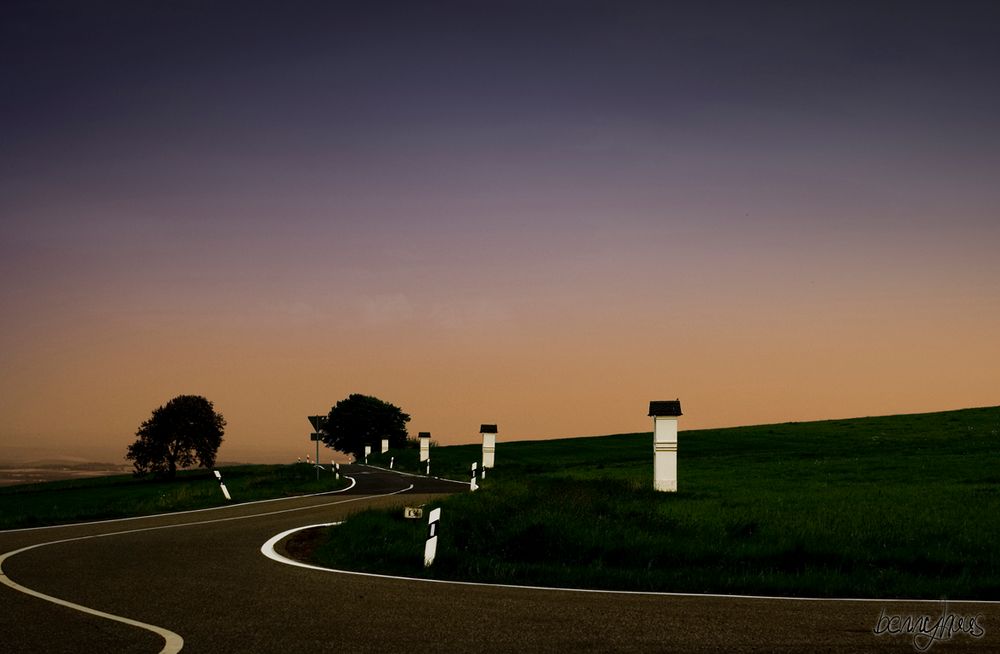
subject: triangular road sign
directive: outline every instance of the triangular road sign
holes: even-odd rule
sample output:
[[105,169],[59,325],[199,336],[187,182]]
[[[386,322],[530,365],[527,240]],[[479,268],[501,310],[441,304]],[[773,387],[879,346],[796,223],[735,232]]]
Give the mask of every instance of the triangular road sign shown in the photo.
[[315,431],[321,431],[327,419],[327,416],[309,416],[308,419],[312,426]]

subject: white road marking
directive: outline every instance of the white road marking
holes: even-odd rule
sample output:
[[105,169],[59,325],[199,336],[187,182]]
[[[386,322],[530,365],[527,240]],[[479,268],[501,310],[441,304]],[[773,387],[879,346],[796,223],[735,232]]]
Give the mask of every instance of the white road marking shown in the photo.
[[323,523],[294,528],[281,532],[269,539],[261,546],[260,550],[263,555],[277,562],[299,567],[310,569],[323,569],[282,556],[275,551],[274,546],[284,538],[294,533],[308,529],[315,528],[333,526],[341,524],[343,522],[334,522],[330,523]]
[[[837,598],[776,596],[648,591],[613,590],[555,587],[462,581],[400,576],[329,568],[305,563],[277,554],[273,547],[284,538],[296,532],[317,527],[337,526],[344,523],[340,521],[331,523],[304,526],[287,530],[269,539],[261,548],[262,553],[273,560],[289,565],[322,572],[386,579],[454,585],[531,590],[597,594],[634,595],[670,597],[793,601],[814,602],[869,602],[892,603],[931,603],[940,604],[942,600],[938,599],[876,598]],[[989,605],[1000,604],[999,600],[973,600],[949,599],[948,604],[984,604]]]
[[395,474],[409,476],[424,479],[432,479],[454,483],[468,486],[468,482],[434,476],[430,476],[406,472],[398,470],[385,468],[369,464],[367,467],[375,468],[375,469],[393,473]]
[[3,564],[8,558],[23,552],[53,543],[44,543],[23,548],[0,555],[0,582],[17,591],[52,603],[105,619],[122,623],[152,632],[163,638],[165,642],[160,654],[175,654],[182,649],[184,642],[182,637],[175,632],[150,624],[141,622],[125,617],[107,613],[52,596],[44,594],[21,585],[7,577],[2,571]]
[[0,534],[73,527],[139,520],[143,519],[205,512],[229,509],[279,501],[305,498],[342,493],[348,491],[356,485],[356,480],[352,477],[345,475],[345,479],[351,479],[351,484],[343,489],[288,497],[284,497],[222,505],[215,507],[163,513],[93,521],[4,530],[0,530]]
[[[162,525],[98,534],[61,539],[36,544],[0,554],[0,582],[19,592],[88,614],[119,622],[150,631],[164,638],[165,645],[160,654],[176,654],[183,646],[183,640],[180,635],[160,627],[104,612],[41,593],[21,585],[9,578],[3,571],[3,563],[8,559],[21,553],[50,545],[152,531],[249,519],[325,507],[406,492],[414,488],[412,484],[406,488],[391,492],[377,495],[364,495],[332,502],[245,515],[167,525]],[[210,510],[204,509],[192,511],[158,515],[167,516]],[[321,493],[290,498],[276,498],[288,500],[327,494]],[[336,492],[342,492],[354,486],[357,481],[347,476],[353,482],[349,487]],[[256,503],[247,503],[233,506],[243,506]]]
[[[340,525],[343,522],[333,522],[294,528],[280,533],[266,541],[261,547],[260,550],[263,555],[278,562],[301,567],[312,568],[312,566],[295,561],[279,554],[275,551],[274,546],[284,538],[289,535],[296,532],[315,527],[321,527]],[[412,483],[409,487],[379,496],[377,497],[395,495],[404,492],[413,488]]]

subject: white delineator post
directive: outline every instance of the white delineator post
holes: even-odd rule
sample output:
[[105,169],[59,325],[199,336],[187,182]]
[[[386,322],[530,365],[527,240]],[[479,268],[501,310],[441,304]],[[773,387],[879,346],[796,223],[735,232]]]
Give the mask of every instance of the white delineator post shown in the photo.
[[339,481],[340,475],[340,468],[339,463],[337,463],[333,461],[331,461],[331,465],[333,468],[335,472],[335,479]]
[[425,567],[430,567],[435,559],[437,546],[438,535],[437,535],[441,512],[441,508],[435,508],[429,513],[428,524],[428,536],[425,544],[424,561]]
[[215,470],[214,473],[216,477],[220,484],[221,489],[226,500],[231,502],[231,497],[229,492],[221,477],[221,473],[217,470]]
[[368,462],[368,458],[372,451],[372,446],[368,445],[366,445],[364,449],[364,463],[367,464]]
[[672,401],[650,401],[649,416],[653,417],[654,423],[654,475],[653,486],[655,491],[670,492],[676,492],[678,479],[677,472],[677,455],[678,437],[677,420],[682,414],[679,400]]
[[430,432],[418,432],[419,446],[419,462],[428,461],[430,457],[429,453],[430,439],[431,435]]
[[478,489],[477,478],[477,462],[473,462],[471,465],[470,491],[475,491]]
[[380,453],[383,454],[388,452],[389,448],[389,439],[382,439],[381,442],[381,449]]
[[394,465],[394,456],[390,458],[389,469],[393,469]]
[[486,469],[494,467],[495,448],[497,432],[497,424],[481,424],[482,446],[482,462],[484,473]]

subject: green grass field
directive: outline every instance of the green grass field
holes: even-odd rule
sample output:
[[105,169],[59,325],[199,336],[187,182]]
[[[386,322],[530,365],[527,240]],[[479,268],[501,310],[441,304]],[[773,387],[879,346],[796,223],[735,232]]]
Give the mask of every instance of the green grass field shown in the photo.
[[[986,408],[939,413],[680,432],[678,494],[651,491],[652,438],[650,433],[546,441],[497,443],[497,465],[477,493],[456,495],[435,504],[443,507],[438,558],[431,570],[422,569],[425,521],[405,521],[399,512],[364,512],[329,530],[328,540],[315,551],[315,559],[325,566],[407,575],[506,583],[618,589],[824,596],[1000,599],[1000,408]],[[480,448],[474,445],[432,449],[432,473],[464,480]],[[392,453],[405,468],[414,451]]]
[[[129,475],[123,475],[0,487],[0,529],[31,527],[213,507],[228,504],[222,494],[218,482],[210,470],[179,471],[176,481],[137,479]],[[335,490],[346,485],[345,481],[336,482],[331,473],[322,471],[318,482],[314,467],[305,464],[292,465],[255,465],[233,466],[219,468],[234,503]]]

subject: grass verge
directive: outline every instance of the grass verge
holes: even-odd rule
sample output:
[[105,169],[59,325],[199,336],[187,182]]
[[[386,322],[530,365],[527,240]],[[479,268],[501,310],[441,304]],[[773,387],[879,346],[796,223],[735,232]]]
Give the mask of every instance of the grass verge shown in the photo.
[[[1000,525],[1000,407],[927,414],[681,432],[679,455],[680,493],[668,494],[651,491],[651,434],[497,444],[497,465],[477,493],[456,495],[436,504],[443,507],[438,559],[429,571],[421,566],[426,523],[402,519],[401,511],[368,511],[331,530],[312,556],[317,563],[333,567],[404,575],[489,582],[635,590],[824,596],[1000,599],[1000,556],[994,544]],[[467,470],[479,447],[436,448],[431,457],[442,464],[450,457],[457,470]]]
[[122,475],[0,487],[0,530],[134,516],[213,507],[228,504],[335,490],[346,485],[346,480],[335,481],[331,472],[321,471],[317,482],[315,468],[306,464],[291,465],[247,465],[218,468],[234,501],[226,502],[213,472],[204,469],[181,471],[175,480],[137,479],[129,475]]

